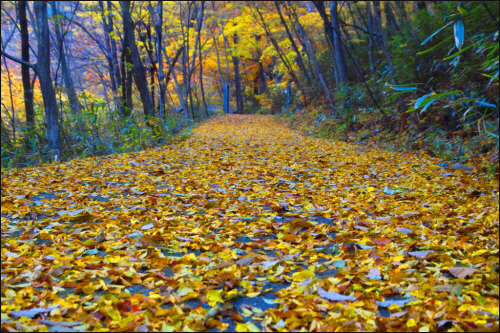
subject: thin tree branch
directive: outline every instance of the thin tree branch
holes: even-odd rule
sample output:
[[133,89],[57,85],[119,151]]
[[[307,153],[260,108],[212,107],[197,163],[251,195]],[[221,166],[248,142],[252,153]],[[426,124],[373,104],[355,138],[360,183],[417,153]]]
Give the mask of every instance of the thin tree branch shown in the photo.
[[8,54],[3,50],[1,50],[1,55],[2,55],[11,60],[20,64],[26,65],[27,66],[34,70],[36,73],[37,71],[37,69],[35,64],[29,63],[18,58]]

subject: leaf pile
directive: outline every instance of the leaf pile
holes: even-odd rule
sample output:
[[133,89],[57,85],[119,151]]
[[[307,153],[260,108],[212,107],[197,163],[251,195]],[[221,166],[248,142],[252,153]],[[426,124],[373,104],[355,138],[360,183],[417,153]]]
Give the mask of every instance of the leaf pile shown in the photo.
[[240,331],[281,330],[340,331],[373,331],[498,330],[499,255],[498,250],[498,180],[473,171],[441,169],[435,160],[336,142],[305,137],[264,116],[225,115],[199,127],[191,138],[178,144],[133,154],[113,155],[2,173],[1,195],[2,330],[128,331],[235,330]]

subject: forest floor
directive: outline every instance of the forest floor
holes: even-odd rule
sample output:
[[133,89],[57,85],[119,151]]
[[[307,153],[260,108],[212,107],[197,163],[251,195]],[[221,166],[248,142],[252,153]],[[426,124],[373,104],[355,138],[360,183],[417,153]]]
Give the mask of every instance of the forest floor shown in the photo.
[[499,202],[499,178],[464,166],[446,170],[433,158],[302,136],[268,116],[223,115],[198,127],[187,141],[138,153],[107,156],[2,172],[1,198],[1,295],[2,331],[169,331],[192,330],[226,331],[295,330],[324,331],[409,331],[464,330],[497,331],[499,319]]

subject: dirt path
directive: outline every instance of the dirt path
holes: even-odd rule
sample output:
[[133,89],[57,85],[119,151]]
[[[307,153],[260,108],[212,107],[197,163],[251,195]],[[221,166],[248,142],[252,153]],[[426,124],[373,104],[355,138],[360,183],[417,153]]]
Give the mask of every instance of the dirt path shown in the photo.
[[132,154],[115,155],[2,173],[2,253],[2,330],[149,331],[210,330],[214,331],[299,330],[325,331],[380,330],[444,330],[457,326],[461,329],[494,330],[498,328],[499,259],[498,254],[498,180],[472,171],[442,169],[431,158],[365,149],[361,146],[305,137],[278,124],[272,117],[225,115],[199,127],[191,138],[179,144]]

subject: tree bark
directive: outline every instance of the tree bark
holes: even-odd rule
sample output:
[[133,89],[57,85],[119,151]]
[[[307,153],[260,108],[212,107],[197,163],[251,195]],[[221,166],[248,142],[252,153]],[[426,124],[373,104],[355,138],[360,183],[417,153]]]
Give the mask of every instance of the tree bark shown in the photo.
[[47,1],[34,1],[34,10],[37,23],[38,35],[38,52],[37,50],[38,61],[36,66],[43,98],[46,118],[46,126],[48,147],[56,157],[61,155],[62,151],[57,105],[55,92],[52,84],[50,64],[50,44],[49,27],[47,13]]
[[66,55],[64,48],[64,43],[59,26],[59,22],[57,22],[58,12],[57,5],[57,1],[51,1],[51,6],[54,13],[54,22],[56,38],[58,46],[63,79],[65,87],[65,91],[68,98],[73,115],[76,119],[76,123],[78,131],[82,133],[86,132],[85,124],[82,118],[81,104],[80,103],[77,96],[73,81],[71,77]]
[[287,36],[291,43],[292,48],[297,55],[296,58],[297,63],[301,71],[309,86],[311,85],[309,74],[306,68],[304,63],[300,52],[291,33],[285,20],[283,16],[280,8],[279,1],[274,1],[274,3],[280,17],[280,20],[285,29]]
[[164,124],[165,120],[165,103],[166,93],[165,80],[163,70],[162,46],[163,38],[162,34],[163,14],[163,2],[159,0],[157,7],[156,26],[155,30],[156,36],[156,48],[158,67],[158,76],[159,88],[160,92],[158,101],[160,118]]
[[121,58],[121,75],[123,79],[122,94],[122,98],[121,113],[123,117],[129,117],[133,109],[132,92],[133,64],[132,66],[131,52],[128,41],[128,37],[129,33],[127,29],[123,25],[123,30],[124,34],[122,47]]
[[278,54],[281,60],[289,72],[293,82],[295,83],[297,87],[302,93],[305,99],[307,99],[307,94],[304,90],[293,69],[291,65],[286,58],[267,26],[267,24],[262,15],[260,11],[258,6],[255,8],[259,16],[261,21],[258,20],[257,16],[254,16],[258,23],[262,26],[266,33],[274,48]]
[[326,37],[330,52],[333,58],[335,66],[334,67],[334,73],[337,89],[340,87],[340,83],[341,81],[339,76],[338,65],[335,47],[335,42],[334,35],[335,33],[331,23],[327,16],[325,6],[323,1],[313,1],[313,2],[323,21],[325,35]]
[[330,4],[331,17],[334,40],[334,46],[336,54],[337,63],[339,78],[341,85],[347,84],[348,80],[347,73],[347,69],[345,57],[342,45],[341,35],[339,23],[338,12],[338,1],[331,1]]
[[305,48],[307,53],[308,53],[309,57],[314,65],[317,75],[319,79],[326,94],[329,103],[332,108],[333,106],[333,99],[332,99],[330,91],[324,79],[321,69],[319,65],[316,57],[313,51],[310,47],[308,41],[307,36],[306,36],[302,26],[301,26],[300,22],[297,22],[299,33],[302,34]]
[[381,22],[381,16],[380,1],[373,1],[374,10],[375,16],[375,25],[377,28],[380,45],[385,56],[388,68],[391,73],[391,77],[393,82],[397,82],[396,76],[394,70],[394,68],[387,46],[385,34]]
[[151,95],[148,86],[145,68],[140,57],[135,40],[134,27],[134,23],[132,20],[130,10],[130,1],[120,1],[120,5],[122,12],[123,21],[125,30],[128,32],[128,42],[134,69],[134,79],[139,92],[142,103],[143,104],[144,116],[148,118],[155,115],[154,107]]
[[[243,99],[241,83],[241,77],[239,65],[239,57],[234,55],[232,55],[233,65],[234,65],[235,77],[236,98],[237,104],[237,112],[240,114],[244,113],[243,112]],[[235,33],[233,41],[235,45],[238,44],[238,38],[236,33]]]
[[[27,126],[26,143],[31,148],[31,138],[34,134],[35,128],[35,124],[34,122],[35,118],[33,94],[30,75],[30,67],[24,64],[21,64],[21,71],[24,96],[25,113]],[[29,45],[29,37],[27,15],[26,9],[27,1],[18,1],[17,4],[18,13],[20,21],[21,41],[21,48],[22,60],[28,63],[30,62]]]

